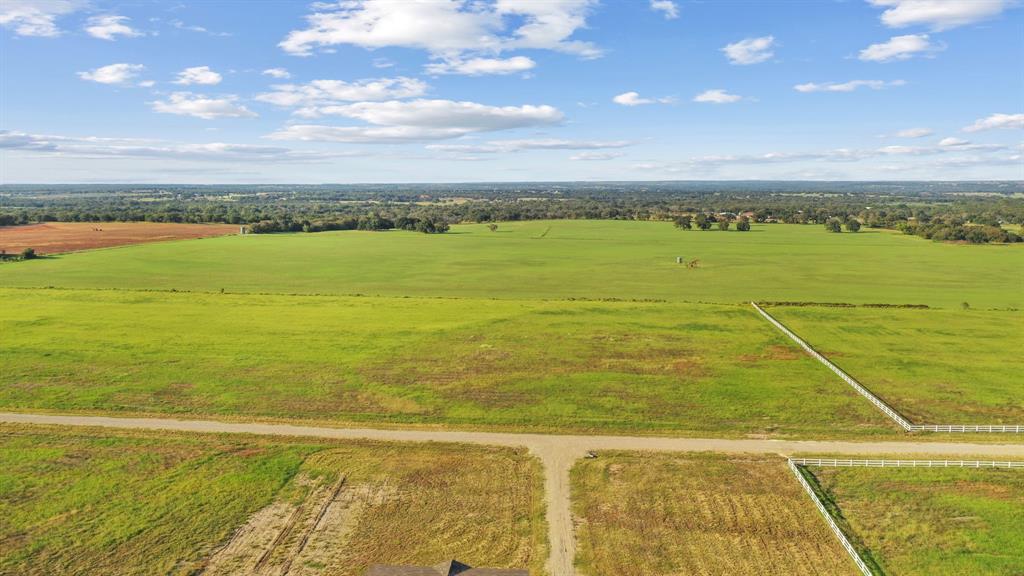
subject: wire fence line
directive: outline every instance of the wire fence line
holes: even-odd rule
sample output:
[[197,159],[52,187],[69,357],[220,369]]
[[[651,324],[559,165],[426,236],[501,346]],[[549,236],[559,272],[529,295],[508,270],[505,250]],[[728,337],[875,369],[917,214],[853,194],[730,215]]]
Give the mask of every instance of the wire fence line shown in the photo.
[[834,459],[812,458],[791,458],[790,461],[800,466],[843,467],[870,467],[885,468],[898,467],[925,468],[1001,468],[1005,469],[1016,468],[1024,469],[1024,462],[1007,461],[949,460],[899,460],[877,459]]
[[851,557],[858,568],[864,576],[873,576],[873,573],[867,565],[821,501],[813,488],[800,471],[799,467],[794,459],[788,459],[788,465],[791,470],[804,489],[810,497],[830,528],[839,540],[842,546]]
[[896,410],[861,384],[855,379],[817,351],[809,344],[776,319],[755,302],[750,302],[756,311],[778,329],[799,345],[811,356],[823,364],[835,373],[855,390],[906,431],[913,432],[919,431],[981,433],[985,432],[1000,433],[1024,433],[1024,425],[953,425],[913,424]]

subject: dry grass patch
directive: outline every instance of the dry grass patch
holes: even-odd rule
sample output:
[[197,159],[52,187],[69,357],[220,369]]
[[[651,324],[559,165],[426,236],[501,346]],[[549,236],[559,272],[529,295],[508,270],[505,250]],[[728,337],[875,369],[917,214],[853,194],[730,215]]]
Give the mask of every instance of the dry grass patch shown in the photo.
[[580,463],[571,471],[579,547],[577,565],[584,576],[712,575],[816,574],[855,575],[854,566],[780,458],[699,454],[676,455],[664,454],[610,453]]

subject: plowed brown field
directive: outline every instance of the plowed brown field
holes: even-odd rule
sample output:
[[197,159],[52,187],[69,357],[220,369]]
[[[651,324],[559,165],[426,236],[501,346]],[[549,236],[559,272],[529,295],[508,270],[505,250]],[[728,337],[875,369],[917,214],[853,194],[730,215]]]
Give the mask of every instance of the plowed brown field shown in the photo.
[[100,223],[78,222],[53,222],[20,226],[0,227],[0,248],[9,254],[18,253],[27,248],[32,248],[39,254],[51,254],[148,242],[199,238],[237,233],[239,226],[224,224],[192,224],[136,222],[132,223],[112,222]]

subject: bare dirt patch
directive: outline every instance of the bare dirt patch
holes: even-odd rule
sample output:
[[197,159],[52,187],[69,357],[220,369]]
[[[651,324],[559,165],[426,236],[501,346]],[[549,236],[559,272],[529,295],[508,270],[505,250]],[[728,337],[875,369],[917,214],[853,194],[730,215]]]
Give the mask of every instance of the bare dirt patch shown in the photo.
[[148,223],[144,222],[132,223],[110,222],[103,223],[63,222],[52,222],[20,226],[0,227],[0,249],[10,254],[18,253],[27,248],[32,248],[39,254],[52,254],[149,242],[200,238],[238,233],[238,226],[223,224]]

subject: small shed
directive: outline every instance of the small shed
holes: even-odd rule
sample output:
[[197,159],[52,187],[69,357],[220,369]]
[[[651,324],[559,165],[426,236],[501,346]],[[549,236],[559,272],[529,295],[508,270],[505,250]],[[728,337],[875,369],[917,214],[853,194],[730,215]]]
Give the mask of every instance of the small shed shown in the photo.
[[433,566],[397,565],[371,565],[366,572],[366,576],[529,576],[529,570],[523,569],[475,568],[453,559]]

